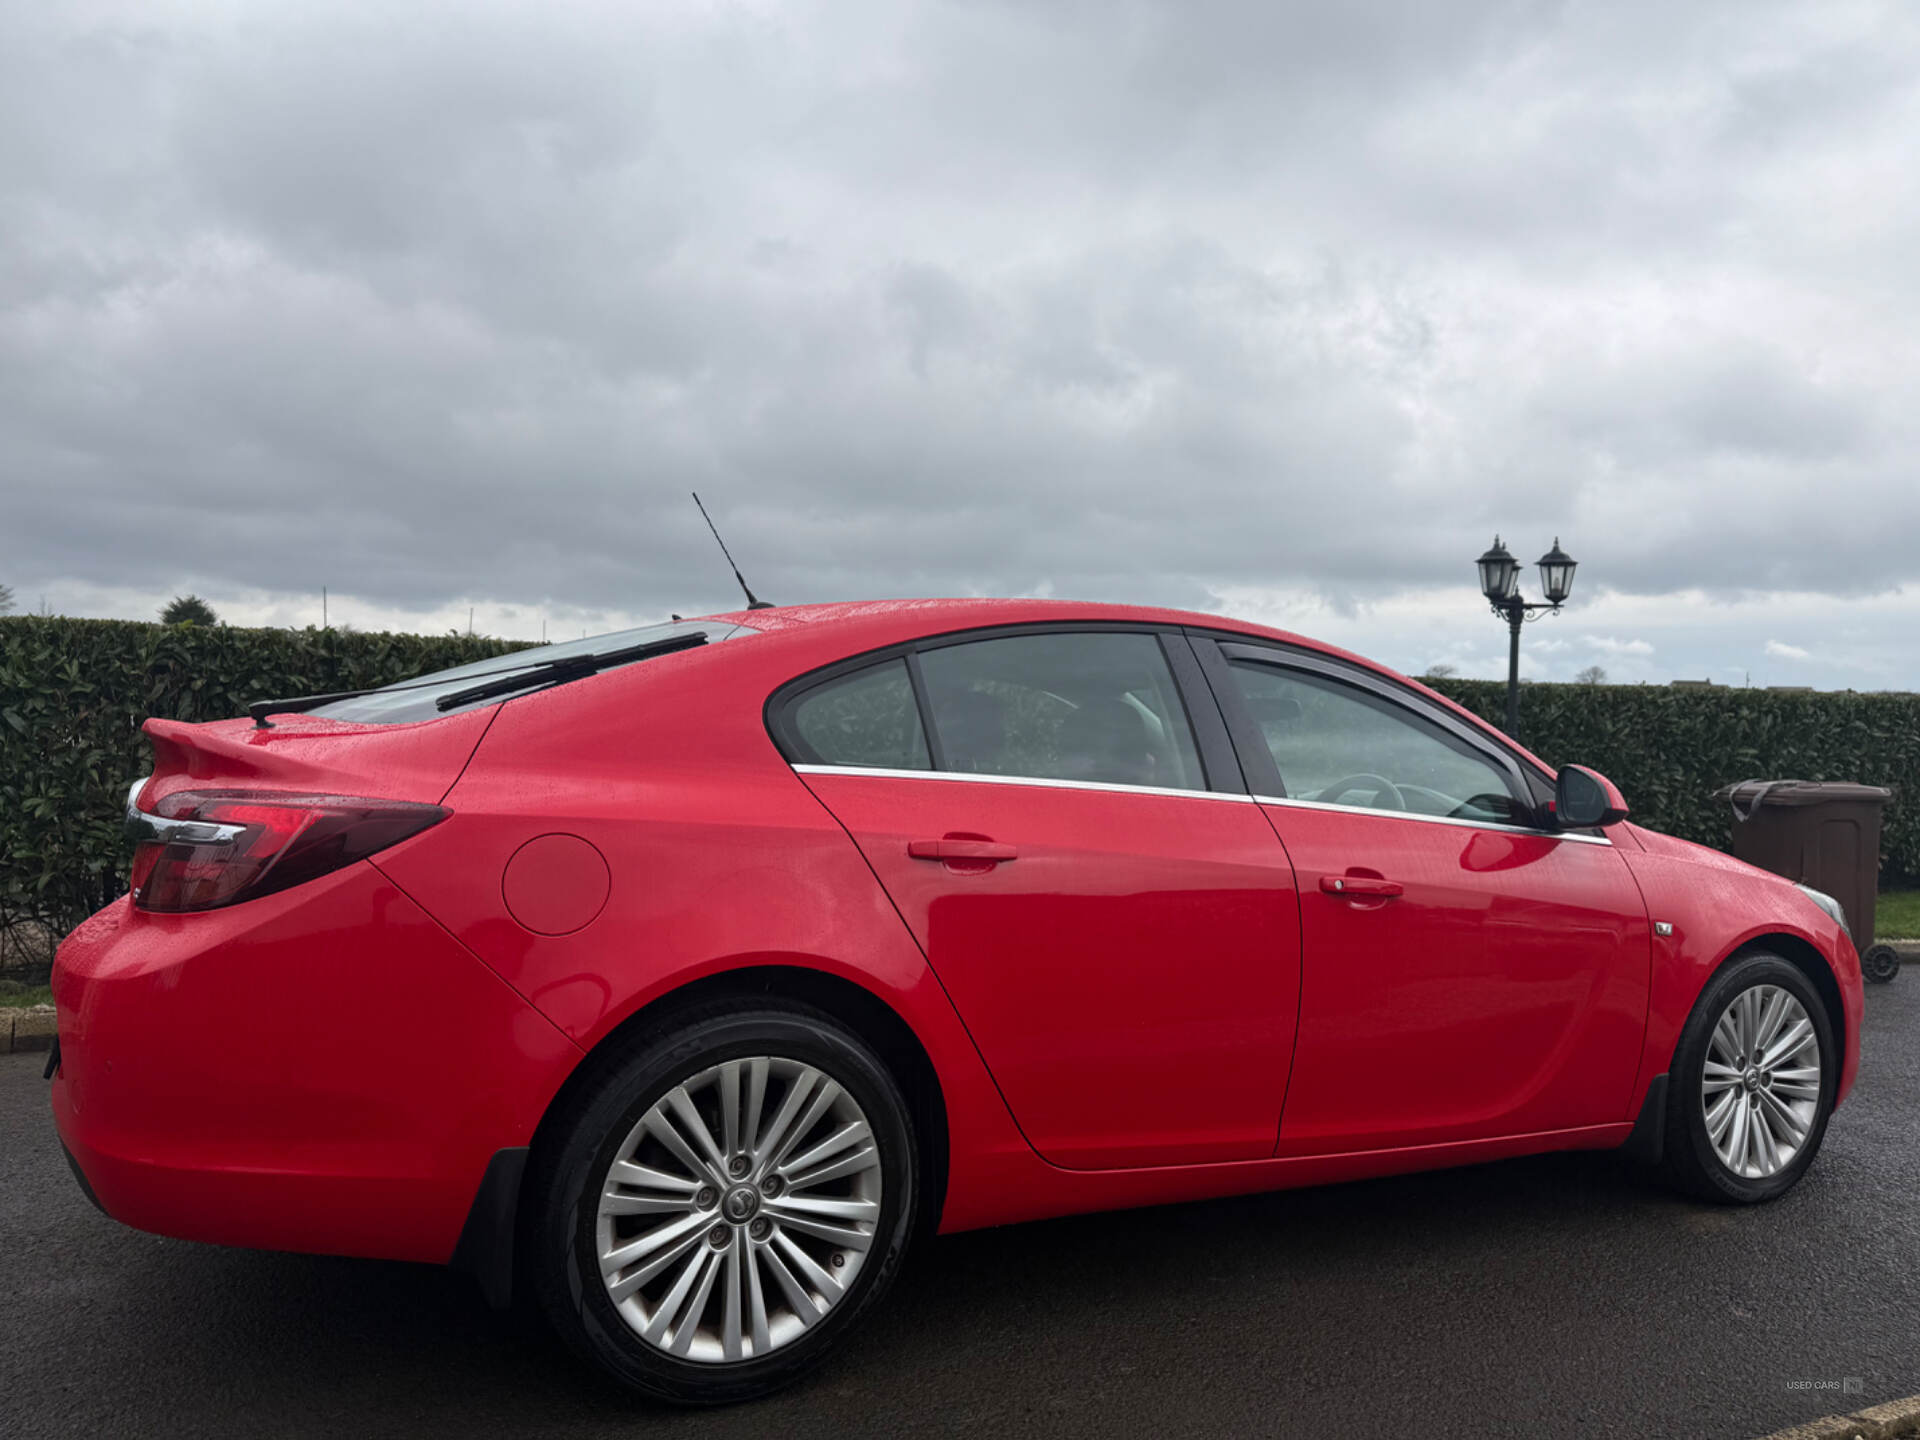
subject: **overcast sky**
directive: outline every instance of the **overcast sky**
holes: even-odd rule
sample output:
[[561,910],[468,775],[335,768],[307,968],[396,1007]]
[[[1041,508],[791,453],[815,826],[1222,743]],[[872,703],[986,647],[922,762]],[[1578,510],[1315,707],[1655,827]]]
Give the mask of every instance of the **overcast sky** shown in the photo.
[[686,493],[699,488],[756,590],[777,601],[992,592],[1167,603],[1268,619],[1418,669],[1504,674],[1506,634],[1474,592],[1472,561],[1498,530],[1527,562],[1559,538],[1581,562],[1573,607],[1527,629],[1526,674],[1559,679],[1597,662],[1615,677],[1920,689],[1920,11],[1905,1],[1577,0],[1164,0],[615,4],[0,2],[0,574],[25,609],[147,618],[169,594],[197,590],[234,623],[317,623],[385,626],[560,635],[733,605],[731,582]]

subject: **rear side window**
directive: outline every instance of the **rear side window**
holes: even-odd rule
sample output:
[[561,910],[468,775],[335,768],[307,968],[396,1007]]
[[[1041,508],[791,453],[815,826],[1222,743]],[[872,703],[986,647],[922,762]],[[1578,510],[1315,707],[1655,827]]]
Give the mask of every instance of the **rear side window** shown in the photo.
[[905,661],[897,658],[842,676],[810,689],[793,704],[789,720],[793,731],[818,763],[891,769],[928,770],[931,762]]
[[1002,637],[925,649],[918,657],[946,769],[959,772],[1198,790],[1207,785],[1183,705],[1157,637],[1146,633],[1070,632]]

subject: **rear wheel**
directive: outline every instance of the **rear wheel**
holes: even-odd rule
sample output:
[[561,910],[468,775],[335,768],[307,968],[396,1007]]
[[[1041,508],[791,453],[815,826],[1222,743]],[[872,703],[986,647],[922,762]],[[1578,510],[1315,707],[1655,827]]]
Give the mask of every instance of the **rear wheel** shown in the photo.
[[1818,1151],[1833,1104],[1839,1058],[1826,1006],[1803,972],[1779,956],[1755,951],[1728,963],[1703,992],[1677,1046],[1669,1083],[1666,1165],[1671,1180],[1692,1194],[1721,1203],[1754,1203],[1774,1198],[1795,1185]]
[[919,1196],[909,1113],[893,1077],[860,1039],[825,1014],[802,1006],[761,1007],[691,1016],[644,1049],[611,1066],[560,1117],[560,1143],[537,1164],[531,1191],[530,1281],[544,1311],[569,1346],[624,1384],[651,1397],[689,1405],[746,1400],[784,1386],[821,1361],[890,1283],[904,1255]]

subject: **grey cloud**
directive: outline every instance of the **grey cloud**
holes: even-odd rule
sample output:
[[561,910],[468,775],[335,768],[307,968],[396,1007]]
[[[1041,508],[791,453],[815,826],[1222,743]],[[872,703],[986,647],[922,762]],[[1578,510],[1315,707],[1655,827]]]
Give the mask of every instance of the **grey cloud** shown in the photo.
[[1867,397],[1845,391],[1809,373],[1811,357],[1797,366],[1790,357],[1723,340],[1689,350],[1670,344],[1657,353],[1563,372],[1546,402],[1549,423],[1561,425],[1570,436],[1636,468],[1699,463],[1727,456],[1770,458],[1789,463],[1872,456],[1880,440]]
[[[1234,585],[1315,589],[1348,611],[1378,593],[1457,584],[1496,528],[1526,548],[1564,537],[1589,588],[1862,591],[1920,579],[1910,335],[1920,308],[1909,266],[1914,23],[1889,6],[1825,12],[1787,4],[1132,4],[803,4],[715,8],[322,6],[235,13],[197,7],[10,8],[0,21],[0,571],[25,594],[58,578],[169,589],[185,574],[239,591],[340,590],[423,610],[463,595],[649,612],[727,603],[725,577],[685,493],[700,488],[759,590],[779,598],[1022,590],[1200,604]],[[1850,224],[1807,213],[1850,187],[1866,198]]]

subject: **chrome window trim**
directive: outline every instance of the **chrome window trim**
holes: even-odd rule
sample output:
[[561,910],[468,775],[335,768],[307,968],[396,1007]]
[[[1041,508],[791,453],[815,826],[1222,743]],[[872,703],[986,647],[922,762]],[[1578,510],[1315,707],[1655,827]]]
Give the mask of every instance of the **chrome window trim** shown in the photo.
[[798,775],[847,775],[870,778],[998,784],[1234,802],[1305,809],[1521,835],[1593,845],[1612,846],[1610,838],[1569,831],[1554,831],[1461,817],[1439,816],[1270,796],[1047,778],[930,770],[909,770],[796,762],[790,767]]
[[1611,840],[1604,836],[1589,835],[1571,831],[1546,830],[1463,817],[1426,815],[1413,812],[1343,805],[1285,797],[1262,796],[1253,797],[1260,805],[1375,816],[1381,818],[1505,833],[1519,834],[1578,843],[1612,846]]
[[796,763],[791,766],[796,774],[817,775],[850,775],[871,778],[954,781],[966,783],[986,783],[1203,800],[1254,803],[1254,797],[1244,793],[1132,785],[1118,783],[935,770],[909,770],[828,764]]
[[127,796],[124,827],[127,838],[136,843],[232,844],[246,831],[244,826],[201,821],[173,820],[139,809],[138,796],[153,777],[149,776],[133,782]]

